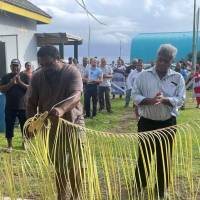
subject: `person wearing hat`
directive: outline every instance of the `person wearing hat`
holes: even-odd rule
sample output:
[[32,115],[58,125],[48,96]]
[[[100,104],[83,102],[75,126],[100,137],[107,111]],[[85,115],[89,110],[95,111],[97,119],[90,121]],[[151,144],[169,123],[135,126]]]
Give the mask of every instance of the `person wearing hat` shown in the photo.
[[5,94],[6,97],[5,114],[6,134],[6,136],[5,134],[7,141],[8,145],[7,152],[11,153],[12,149],[12,139],[14,135],[14,126],[16,118],[20,119],[19,120],[21,131],[23,134],[23,126],[26,120],[25,107],[26,109],[25,96],[29,82],[29,77],[24,73],[20,73],[21,65],[19,60],[14,58],[11,62],[10,69],[11,67],[11,72],[3,76],[0,83],[0,91]]

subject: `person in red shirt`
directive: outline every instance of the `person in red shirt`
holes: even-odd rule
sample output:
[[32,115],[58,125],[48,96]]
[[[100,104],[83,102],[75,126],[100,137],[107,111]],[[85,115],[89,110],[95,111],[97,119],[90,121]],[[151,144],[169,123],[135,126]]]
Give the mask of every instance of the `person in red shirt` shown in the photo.
[[200,67],[198,64],[196,67],[196,71],[193,75],[194,83],[194,93],[196,98],[197,106],[195,107],[199,108],[200,102]]
[[25,65],[25,70],[23,71],[29,78],[30,80],[32,78],[32,74],[33,70],[32,64],[30,62],[26,62]]

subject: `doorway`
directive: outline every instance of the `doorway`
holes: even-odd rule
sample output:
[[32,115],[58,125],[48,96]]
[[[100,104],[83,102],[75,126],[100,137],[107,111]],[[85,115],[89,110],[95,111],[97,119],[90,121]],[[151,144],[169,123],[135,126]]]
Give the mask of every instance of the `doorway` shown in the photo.
[[0,41],[0,78],[4,75],[6,74],[6,55],[5,42]]

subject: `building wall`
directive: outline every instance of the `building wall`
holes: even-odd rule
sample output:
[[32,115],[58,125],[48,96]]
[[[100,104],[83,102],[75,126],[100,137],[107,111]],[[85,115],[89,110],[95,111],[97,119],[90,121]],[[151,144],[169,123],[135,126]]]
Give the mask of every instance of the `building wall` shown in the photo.
[[[176,60],[178,60],[185,59],[190,52],[191,54],[192,48],[192,32],[174,32],[170,33],[142,33],[135,36],[132,41],[131,48],[131,56],[130,60],[132,60],[135,58],[139,58],[143,59],[145,63],[155,60],[156,56],[157,50],[161,44],[168,43],[169,43],[177,47],[178,51],[176,58]],[[199,42],[198,48],[200,51],[200,39]]]
[[36,32],[36,28],[37,24],[36,21],[9,13],[5,12],[1,11],[3,12],[0,12],[0,41],[2,41],[6,43],[6,64],[7,72],[11,71],[10,70],[10,63],[13,58],[19,58],[21,62],[23,69],[24,67],[24,63],[28,61],[32,62],[36,67],[37,59],[36,61],[37,46],[36,39],[34,35]]

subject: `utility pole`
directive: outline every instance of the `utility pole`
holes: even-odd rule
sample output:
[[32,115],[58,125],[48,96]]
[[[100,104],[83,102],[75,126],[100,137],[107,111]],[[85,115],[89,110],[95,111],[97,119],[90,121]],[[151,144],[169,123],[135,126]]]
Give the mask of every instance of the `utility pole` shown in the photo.
[[197,51],[196,44],[197,46],[196,41],[196,0],[194,0],[194,8],[193,23],[193,37],[192,52],[192,72],[195,72],[196,68]]
[[119,57],[121,58],[122,46],[121,39],[120,41],[120,53]]
[[[199,22],[200,8],[198,8],[197,15],[197,19],[196,23],[197,21],[196,26],[196,61],[197,63],[197,58],[198,48],[199,34]],[[196,72],[196,68],[195,66],[195,70]]]

